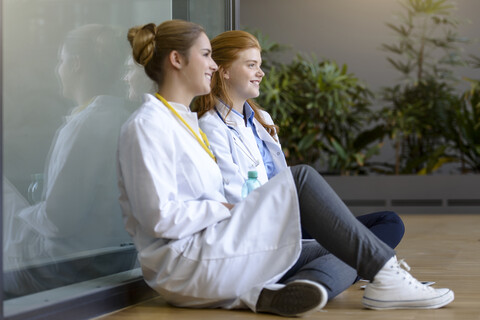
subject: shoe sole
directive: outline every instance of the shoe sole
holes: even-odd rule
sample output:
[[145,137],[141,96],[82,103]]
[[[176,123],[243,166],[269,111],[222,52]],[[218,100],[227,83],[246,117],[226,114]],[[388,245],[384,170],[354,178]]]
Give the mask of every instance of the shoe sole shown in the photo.
[[314,282],[306,280],[296,280],[289,283],[284,287],[278,290],[263,289],[255,310],[258,312],[270,313],[288,317],[299,317],[304,316],[312,312],[319,310],[324,307],[328,299],[328,295],[324,287]]
[[453,291],[449,290],[444,295],[430,299],[420,300],[389,301],[376,300],[363,297],[362,302],[363,306],[369,309],[378,310],[405,309],[435,309],[440,308],[450,303],[454,300],[454,295]]

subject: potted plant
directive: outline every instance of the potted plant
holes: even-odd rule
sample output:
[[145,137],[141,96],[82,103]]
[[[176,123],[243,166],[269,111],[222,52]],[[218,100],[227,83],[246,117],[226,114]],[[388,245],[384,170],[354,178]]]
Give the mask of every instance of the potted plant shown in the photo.
[[257,101],[267,109],[280,127],[279,135],[288,164],[308,163],[321,171],[345,175],[365,173],[368,161],[381,147],[381,138],[384,134],[383,127],[368,128],[368,124],[374,117],[371,108],[372,92],[352,74],[348,72],[346,64],[340,67],[336,62],[327,60],[320,61],[314,56],[306,57],[298,54],[290,63],[283,63],[267,58],[283,49],[256,31],[257,38],[262,42],[264,61],[263,67],[266,73],[261,85],[261,94]]
[[454,106],[458,104],[458,98],[454,88],[458,80],[453,71],[454,67],[467,64],[461,54],[461,45],[468,42],[468,39],[459,37],[456,31],[460,22],[452,15],[453,4],[447,0],[402,0],[401,4],[405,10],[398,14],[400,24],[387,23],[388,27],[397,35],[397,42],[393,44],[383,44],[383,49],[389,53],[388,60],[394,68],[402,74],[402,82],[390,88],[384,88],[382,96],[387,105],[382,111],[385,128],[394,144],[395,154],[395,166],[383,166],[383,171],[398,174],[419,174],[430,173],[449,162],[457,161],[456,155],[452,151],[444,134],[444,129],[453,115]]
[[461,161],[464,172],[478,172],[480,135],[479,102],[480,95],[478,83],[473,82],[471,90],[462,95],[456,92],[457,77],[454,72],[456,66],[465,65],[466,61],[461,54],[461,48],[468,40],[457,35],[456,30],[460,23],[452,16],[453,4],[446,0],[402,0],[404,10],[400,15],[400,24],[390,23],[386,25],[398,35],[397,44],[384,44],[383,49],[389,53],[388,61],[402,74],[402,81],[392,87],[384,89],[382,97],[387,104],[382,110],[381,118],[386,132],[393,142],[395,153],[395,162],[374,166],[379,172],[397,175],[386,175],[362,177],[352,177],[347,182],[335,177],[327,179],[332,186],[347,203],[354,212],[366,212],[376,210],[393,210],[399,213],[478,213],[480,208],[480,198],[476,189],[480,181],[480,175],[430,175],[446,163]]
[[[263,52],[266,75],[262,83],[262,93],[259,99],[260,104],[268,110],[280,127],[280,137],[289,164],[308,163],[344,175],[326,176],[328,182],[356,214],[377,210],[392,210],[402,213],[467,213],[479,212],[480,199],[476,190],[480,175],[420,175],[433,172],[447,162],[457,161],[463,157],[464,167],[471,169],[472,159],[478,160],[478,93],[460,96],[455,90],[458,78],[454,73],[454,67],[465,63],[460,51],[460,46],[468,41],[457,36],[456,29],[458,22],[451,14],[453,7],[447,0],[403,0],[402,5],[406,12],[399,15],[404,19],[399,25],[387,24],[399,37],[398,43],[384,45],[384,49],[389,53],[389,61],[403,76],[401,82],[383,91],[382,97],[387,105],[378,113],[380,117],[376,119],[370,108],[371,94],[367,88],[344,68],[329,60],[319,61],[314,57],[299,56],[287,63],[269,60],[270,52]],[[372,163],[371,156],[377,152],[385,136],[392,138],[397,153],[396,161],[392,163]],[[473,129],[459,130],[462,119],[477,119],[468,122]],[[390,175],[358,175],[373,170]],[[460,146],[465,146],[462,157],[456,146]],[[348,123],[350,115],[356,122]],[[329,105],[333,101],[341,102]]]
[[451,117],[446,128],[446,135],[448,140],[458,155],[461,165],[460,169],[462,173],[480,173],[480,81],[477,80],[467,79],[471,84],[471,88],[463,93],[451,115]]

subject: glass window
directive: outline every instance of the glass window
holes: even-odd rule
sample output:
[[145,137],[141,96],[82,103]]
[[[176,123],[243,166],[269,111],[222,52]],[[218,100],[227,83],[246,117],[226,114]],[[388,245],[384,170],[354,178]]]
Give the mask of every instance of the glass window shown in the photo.
[[[2,16],[3,78],[2,96],[3,118],[3,259],[4,281],[3,286],[4,312],[7,316],[26,309],[38,307],[35,303],[67,298],[71,294],[78,294],[79,284],[109,277],[130,272],[132,276],[139,276],[135,249],[124,227],[119,203],[116,176],[116,158],[117,138],[120,127],[139,104],[142,93],[154,90],[154,85],[132,61],[129,56],[130,47],[126,38],[128,27],[151,22],[158,23],[172,18],[173,0],[3,0]],[[228,0],[204,0],[187,2],[189,20],[203,24],[211,37],[226,29]]]
[[222,32],[229,28],[227,19],[225,15],[227,3],[225,1],[211,0],[203,0],[201,1],[190,1],[189,12],[190,10],[189,20],[193,21],[201,25],[205,28],[208,35],[211,38]]
[[181,19],[195,22],[201,25],[205,28],[207,35],[211,38],[226,30],[232,29],[231,13],[230,12],[233,8],[235,2],[240,0],[225,1],[219,0],[178,0],[173,2],[173,19]]

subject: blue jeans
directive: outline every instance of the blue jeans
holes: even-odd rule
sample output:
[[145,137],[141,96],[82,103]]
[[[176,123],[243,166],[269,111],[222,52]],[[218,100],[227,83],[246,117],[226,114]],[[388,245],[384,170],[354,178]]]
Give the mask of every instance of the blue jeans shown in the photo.
[[[392,246],[379,239],[374,233],[375,231],[379,235],[389,233],[384,228],[391,223],[381,213],[355,218],[343,202],[316,170],[306,165],[290,167],[295,181],[299,200],[301,221],[304,230],[316,240],[304,243],[301,254],[295,265],[284,275],[280,282],[287,283],[297,279],[303,279],[315,281],[325,286],[330,300],[353,284],[359,276],[371,280],[383,266],[395,253],[392,247],[397,245],[403,235],[403,222],[395,239],[388,239]],[[395,217],[395,214],[385,213],[389,217]],[[383,220],[388,223],[378,223]]]

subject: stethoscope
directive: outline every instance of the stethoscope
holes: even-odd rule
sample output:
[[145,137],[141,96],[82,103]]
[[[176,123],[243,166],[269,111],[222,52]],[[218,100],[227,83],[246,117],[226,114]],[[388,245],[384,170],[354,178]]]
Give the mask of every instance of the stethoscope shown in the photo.
[[234,140],[235,136],[241,141],[242,145],[239,145],[239,149],[251,160],[253,164],[252,168],[256,168],[260,163],[259,159],[255,157],[253,152],[252,151],[245,142],[242,136],[235,127],[232,126],[227,124],[227,123],[220,113],[216,107],[215,106],[215,110],[219,118],[224,122],[227,127],[235,133]]

